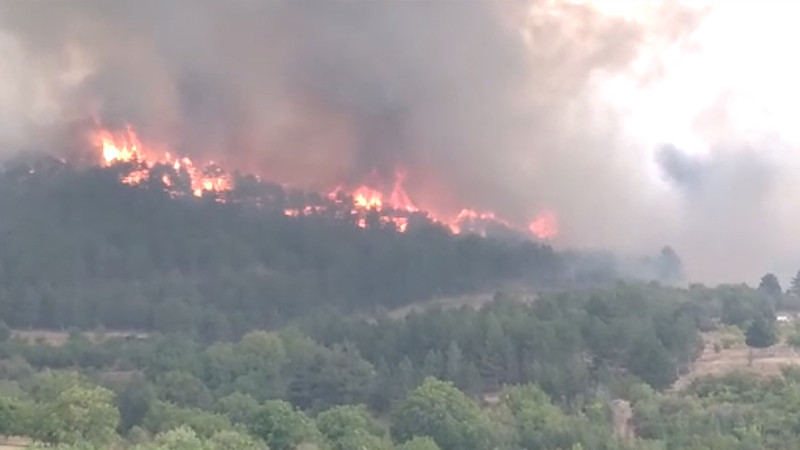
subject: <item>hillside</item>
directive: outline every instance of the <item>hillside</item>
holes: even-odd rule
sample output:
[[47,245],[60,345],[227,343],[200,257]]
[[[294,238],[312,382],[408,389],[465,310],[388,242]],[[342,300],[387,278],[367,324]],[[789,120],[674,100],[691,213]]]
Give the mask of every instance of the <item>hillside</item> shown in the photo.
[[[231,190],[176,197],[173,185],[143,182],[135,185],[120,182],[121,166],[83,167],[45,157],[10,160],[0,170],[0,315],[13,328],[65,329],[69,327],[148,330],[200,333],[206,341],[235,336],[254,328],[277,327],[318,308],[364,313],[401,308],[433,298],[445,298],[494,291],[510,283],[532,289],[546,289],[566,285],[611,283],[620,276],[608,259],[587,258],[577,252],[561,253],[546,245],[506,233],[485,237],[472,233],[454,234],[449,228],[422,215],[412,215],[401,231],[395,223],[361,218],[363,211],[353,216],[344,199],[329,200],[239,175]],[[330,203],[318,212],[298,216],[286,213],[326,201]],[[640,265],[657,269],[662,262],[657,258]],[[651,269],[652,277],[664,273]]]
[[312,196],[285,191],[276,185],[239,183],[240,188],[229,191],[226,203],[210,197],[173,198],[162,186],[130,186],[119,182],[114,168],[80,168],[49,158],[8,162],[0,174],[0,298],[0,316],[13,327],[64,328],[73,326],[172,331],[203,331],[210,340],[257,327],[276,326],[318,307],[367,311],[380,307],[391,309],[438,296],[448,296],[488,290],[511,279],[533,286],[551,286],[564,280],[563,258],[549,247],[528,241],[486,238],[475,235],[455,235],[441,225],[422,220],[401,233],[391,224],[376,223],[361,229],[348,218],[330,214],[290,217],[283,211],[311,201]]

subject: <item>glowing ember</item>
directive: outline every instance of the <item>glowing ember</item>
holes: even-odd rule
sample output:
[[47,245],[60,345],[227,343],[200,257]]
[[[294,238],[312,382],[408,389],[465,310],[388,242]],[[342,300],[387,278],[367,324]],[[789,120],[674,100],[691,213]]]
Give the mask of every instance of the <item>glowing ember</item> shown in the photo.
[[[429,212],[421,212],[404,190],[405,172],[398,170],[390,194],[368,185],[362,185],[351,190],[338,187],[327,195],[329,205],[311,205],[284,209],[284,214],[289,217],[295,217],[332,212],[335,217],[343,218],[349,215],[360,228],[368,228],[370,223],[382,226],[393,226],[398,232],[405,232],[408,228],[410,215],[414,214],[446,226],[455,234],[467,232],[485,235],[487,225],[501,225],[509,229],[527,232],[540,239],[552,239],[559,233],[556,215],[549,211],[543,212],[525,227],[515,225],[491,212],[482,212],[471,209],[462,209],[455,217],[445,218]],[[101,165],[108,167],[132,162],[132,167],[125,173],[120,175],[120,181],[130,185],[137,185],[148,180],[153,169],[159,166],[157,178],[172,197],[179,197],[186,194],[178,188],[187,184],[176,182],[182,177],[187,177],[189,194],[200,197],[207,193],[216,193],[215,201],[225,202],[224,194],[233,188],[232,180],[220,167],[210,161],[199,166],[187,157],[175,158],[171,152],[155,151],[151,146],[145,146],[131,128],[127,127],[123,132],[116,132],[100,129],[91,134],[91,141],[101,153]],[[368,218],[375,213],[376,221]]]

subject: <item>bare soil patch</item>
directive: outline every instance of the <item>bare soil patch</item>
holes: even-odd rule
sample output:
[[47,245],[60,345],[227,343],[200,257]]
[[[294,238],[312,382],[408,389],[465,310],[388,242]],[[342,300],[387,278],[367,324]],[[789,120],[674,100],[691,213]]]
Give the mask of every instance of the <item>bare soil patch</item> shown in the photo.
[[[443,297],[424,302],[416,303],[390,311],[387,315],[392,318],[402,318],[413,312],[420,312],[431,308],[454,309],[459,309],[463,307],[468,307],[477,310],[494,300],[497,290],[490,292],[471,294],[461,296]],[[515,287],[498,290],[508,294],[508,298],[514,299],[523,303],[532,303],[538,296],[536,292],[528,288],[520,288]]]
[[[693,364],[690,371],[678,379],[673,386],[671,390],[681,390],[685,388],[695,379],[707,376],[722,375],[732,372],[739,371],[764,376],[780,376],[782,368],[786,366],[800,366],[800,351],[782,342],[766,349],[751,349],[742,342],[731,344],[732,340],[729,334],[722,332],[712,332],[703,334],[705,347],[701,355]],[[728,348],[724,348],[722,343],[728,341]]]
[[[43,343],[53,346],[63,346],[69,339],[69,331],[34,329],[32,330],[14,330],[12,334],[14,338],[22,340],[30,344]],[[149,337],[149,333],[140,331],[130,330],[115,330],[111,331],[97,332],[93,331],[83,332],[82,334],[94,342],[100,342],[114,338],[124,338],[128,337],[140,339]]]
[[0,450],[15,450],[24,449],[30,446],[33,443],[30,439],[22,437],[0,437]]

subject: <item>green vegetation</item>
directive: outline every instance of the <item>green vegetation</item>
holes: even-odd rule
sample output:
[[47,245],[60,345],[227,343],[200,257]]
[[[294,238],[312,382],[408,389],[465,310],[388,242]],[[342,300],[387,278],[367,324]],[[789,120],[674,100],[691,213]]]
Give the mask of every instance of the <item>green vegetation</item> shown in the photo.
[[[432,223],[417,223],[404,234],[380,225],[361,230],[341,217],[286,218],[283,208],[315,199],[249,180],[220,204],[214,198],[174,200],[156,186],[120,186],[111,170],[79,170],[55,161],[39,160],[8,165],[0,176],[0,212],[0,312],[0,434],[28,439],[33,448],[164,450],[296,450],[479,450],[776,449],[799,448],[800,428],[795,423],[800,410],[800,371],[788,368],[772,378],[740,373],[692,377],[707,342],[713,342],[715,353],[772,351],[782,341],[798,346],[798,325],[776,321],[777,310],[796,309],[798,277],[784,293],[775,275],[765,275],[756,289],[743,285],[669,287],[655,283],[613,282],[616,272],[591,257],[557,253],[545,246],[506,239],[454,236]],[[480,291],[521,279],[540,291],[532,303],[502,290],[481,309],[429,307],[401,316],[382,312],[436,296]],[[70,331],[64,341],[27,339],[31,327]],[[679,271],[677,255],[665,248],[661,260],[671,262],[663,277]],[[142,335],[118,333],[124,329],[142,329]]]
[[[699,379],[679,395],[664,391],[689,368],[703,347],[699,332],[734,303],[755,314],[741,324],[749,331],[764,318],[762,304],[770,301],[746,286],[669,288],[656,285],[622,284],[612,287],[544,294],[533,304],[524,304],[502,293],[482,309],[441,310],[433,308],[401,318],[358,319],[335,313],[309,315],[282,330],[249,332],[238,340],[202,344],[188,335],[172,334],[136,339],[117,337],[91,340],[76,332],[61,346],[10,339],[0,345],[2,384],[0,388],[0,424],[5,434],[27,436],[39,442],[60,444],[64,448],[223,448],[227,445],[277,449],[423,448],[456,449],[565,449],[702,448],[724,442],[732,448],[785,448],[775,444],[799,437],[787,428],[779,441],[764,427],[739,428],[719,421],[715,400],[742,379],[749,380],[738,407],[746,420],[768,390],[785,389],[774,395],[773,403],[793,398],[782,394],[795,387],[793,373],[770,382],[741,378]],[[614,398],[630,403],[632,436],[621,435]]]
[[117,182],[117,169],[81,169],[49,158],[30,161],[15,160],[0,168],[0,316],[11,328],[93,328],[155,330],[167,333],[190,333],[205,342],[238,337],[253,328],[273,328],[321,307],[363,311],[390,309],[431,298],[489,289],[509,280],[521,280],[543,288],[559,284],[564,273],[562,257],[546,246],[516,240],[484,239],[474,235],[454,236],[443,227],[418,216],[409,222],[408,233],[399,233],[390,225],[374,224],[364,230],[356,227],[347,207],[307,217],[286,217],[283,210],[326,202],[320,196],[287,191],[278,186],[239,176],[236,189],[225,195],[227,203],[219,203],[215,197],[172,199],[162,184],[130,186]]

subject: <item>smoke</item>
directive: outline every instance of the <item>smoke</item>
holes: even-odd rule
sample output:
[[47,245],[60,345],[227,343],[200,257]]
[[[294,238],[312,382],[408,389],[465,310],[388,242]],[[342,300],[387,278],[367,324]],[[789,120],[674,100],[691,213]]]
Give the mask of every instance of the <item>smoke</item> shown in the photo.
[[[603,85],[620,78],[642,87],[656,82],[667,72],[670,49],[691,50],[692,35],[705,15],[671,1],[651,7],[645,21],[607,14],[592,4],[566,2],[418,1],[337,2],[250,0],[221,1],[205,0],[91,0],[48,3],[46,15],[38,2],[0,0],[0,29],[6,35],[0,46],[10,78],[0,93],[0,117],[11,118],[0,134],[7,147],[75,147],[74,131],[95,120],[110,128],[132,124],[146,140],[164,143],[177,152],[215,161],[300,187],[320,189],[366,181],[390,187],[398,167],[406,173],[406,189],[417,205],[445,214],[466,207],[491,210],[524,224],[546,208],[559,215],[561,245],[640,251],[671,244],[690,264],[698,230],[708,230],[709,218],[738,219],[728,194],[743,197],[756,208],[771,189],[771,171],[746,157],[699,160],[674,148],[657,151],[656,162],[668,179],[668,191],[645,169],[653,164],[652,151],[625,133],[622,113],[606,99]],[[719,275],[699,270],[698,276]]]

